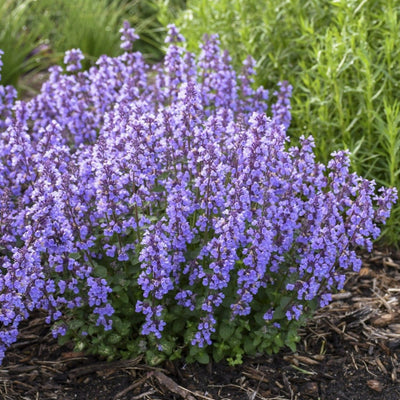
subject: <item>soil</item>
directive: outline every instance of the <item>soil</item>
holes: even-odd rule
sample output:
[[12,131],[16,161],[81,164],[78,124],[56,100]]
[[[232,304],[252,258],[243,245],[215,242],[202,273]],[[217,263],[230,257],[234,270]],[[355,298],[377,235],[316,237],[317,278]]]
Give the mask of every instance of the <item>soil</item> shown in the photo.
[[386,250],[376,251],[371,255],[363,257],[363,268],[359,274],[349,273],[345,289],[334,295],[334,300],[329,306],[319,310],[300,333],[302,338],[296,352],[285,350],[276,355],[244,359],[243,365],[232,367],[224,363],[204,365],[167,362],[159,368],[149,367],[139,359],[119,361],[109,363],[75,352],[68,346],[59,347],[40,316],[32,317],[21,331],[19,341],[10,348],[0,369],[0,400],[134,400],[138,399],[157,400],[179,399],[194,400],[305,400],[309,399],[332,400],[400,400],[400,252]]

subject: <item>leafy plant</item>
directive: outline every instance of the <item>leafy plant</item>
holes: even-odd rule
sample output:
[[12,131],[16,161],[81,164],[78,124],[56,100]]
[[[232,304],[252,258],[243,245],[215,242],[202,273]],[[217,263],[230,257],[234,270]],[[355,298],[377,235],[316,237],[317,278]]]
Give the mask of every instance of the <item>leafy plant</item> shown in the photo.
[[51,47],[60,62],[65,51],[78,47],[85,55],[84,69],[90,67],[101,55],[105,54],[114,57],[121,54],[120,39],[118,31],[124,20],[128,20],[141,35],[141,39],[134,45],[145,54],[147,59],[152,61],[159,60],[162,55],[160,49],[160,27],[156,20],[156,8],[150,1],[128,0],[67,0],[43,0],[35,4],[35,15],[47,28],[46,35],[51,43]]
[[[217,36],[206,37],[197,59],[180,45],[185,40],[175,27],[170,25],[165,59],[161,65],[150,67],[139,52],[126,52],[117,58],[102,56],[90,71],[80,72],[84,55],[76,48],[65,53],[66,71],[54,66],[40,94],[28,102],[6,102],[0,139],[0,322],[0,356],[16,340],[19,324],[34,309],[46,310],[55,335],[64,335],[64,340],[73,339],[78,349],[92,352],[108,359],[144,354],[149,364],[180,357],[204,363],[225,358],[232,364],[240,363],[243,355],[277,351],[285,345],[295,350],[298,329],[317,307],[329,304],[332,291],[343,288],[346,269],[358,270],[362,264],[355,251],[359,246],[370,250],[380,231],[376,224],[385,222],[396,197],[396,189],[381,189],[376,195],[374,183],[349,172],[350,162],[347,151],[336,151],[327,165],[315,161],[312,137],[301,137],[299,146],[288,147],[286,131],[291,121],[290,106],[291,86],[283,80],[269,98],[268,90],[253,87],[255,60],[247,58],[239,75],[234,72],[228,53],[221,52]],[[129,50],[137,36],[127,22],[121,28],[122,48]]]
[[[292,105],[292,122],[288,133],[296,142],[301,135],[311,133],[316,140],[316,156],[326,164],[332,151],[345,147],[351,151],[352,166],[359,173],[382,184],[400,187],[400,180],[398,156],[399,130],[393,130],[393,122],[397,115],[399,71],[399,49],[396,45],[400,39],[399,2],[378,0],[299,0],[267,1],[187,0],[186,9],[171,15],[168,0],[160,0],[160,20],[166,24],[173,22],[179,26],[187,41],[189,50],[196,51],[198,42],[205,33],[218,33],[223,47],[228,50],[237,69],[249,53],[257,60],[257,70],[256,83],[269,87],[279,80],[286,79],[294,86]],[[400,206],[397,205],[382,238],[388,243],[397,245],[400,232]],[[386,136],[390,130],[391,140]]]
[[40,50],[41,40],[41,36],[43,32],[43,26],[38,23],[33,27],[30,23],[32,19],[30,11],[32,6],[33,0],[5,0],[0,3],[0,48],[4,53],[2,57],[2,81],[3,85],[17,85],[21,76],[46,66],[46,59]]

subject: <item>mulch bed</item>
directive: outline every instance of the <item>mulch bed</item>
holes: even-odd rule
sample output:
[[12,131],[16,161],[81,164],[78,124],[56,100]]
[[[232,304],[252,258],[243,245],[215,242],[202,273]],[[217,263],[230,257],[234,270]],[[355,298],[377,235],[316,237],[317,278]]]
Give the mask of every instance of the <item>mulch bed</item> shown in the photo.
[[204,365],[167,362],[160,368],[153,368],[146,365],[139,359],[107,363],[71,350],[69,346],[59,347],[40,316],[31,318],[21,331],[19,339],[9,350],[0,370],[0,398],[6,400],[147,400],[183,399],[190,400],[301,400],[305,399],[338,400],[376,400],[400,400],[400,252],[385,250],[377,251],[363,258],[363,267],[360,274],[349,273],[344,291],[334,295],[334,301],[327,307],[318,311],[301,332],[301,340],[297,352],[283,351],[276,355],[246,359],[241,366],[231,367],[223,363]]

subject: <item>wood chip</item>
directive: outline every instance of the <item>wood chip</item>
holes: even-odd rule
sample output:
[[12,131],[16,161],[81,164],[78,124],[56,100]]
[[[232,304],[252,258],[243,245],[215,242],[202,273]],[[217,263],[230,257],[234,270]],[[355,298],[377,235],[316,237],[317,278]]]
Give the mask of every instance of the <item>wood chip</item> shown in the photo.
[[136,388],[142,385],[146,380],[152,376],[154,372],[152,371],[150,371],[142,378],[132,384],[123,390],[118,393],[118,394],[114,396],[113,400],[118,400],[123,396]]
[[340,292],[331,295],[332,299],[332,301],[336,301],[350,298],[352,297],[352,293],[350,292]]
[[388,325],[395,321],[397,318],[398,317],[394,314],[392,313],[389,313],[382,315],[375,319],[371,322],[374,327],[383,327]]
[[196,400],[194,396],[191,395],[191,391],[180,386],[177,383],[167,376],[160,371],[154,371],[154,376],[159,382],[162,385],[171,392],[181,397],[186,400]]
[[312,397],[317,398],[319,394],[319,390],[318,385],[316,382],[307,382],[301,386],[301,393]]
[[360,269],[359,276],[363,278],[372,278],[376,276],[376,273],[374,271],[367,267],[364,267]]
[[387,374],[388,372],[386,368],[381,361],[379,357],[377,357],[376,356],[375,361],[379,368],[383,373]]
[[135,366],[141,361],[142,357],[138,357],[131,360],[126,360],[111,362],[97,362],[93,364],[88,365],[76,368],[68,372],[68,376],[72,379],[74,379],[99,371],[103,371],[113,369],[111,370],[122,368],[126,368]]
[[318,365],[319,363],[319,361],[315,360],[305,356],[295,355],[292,357],[296,359],[300,362],[310,365]]
[[396,263],[389,257],[385,257],[382,262],[384,266],[387,266],[395,268],[400,269],[400,264]]
[[382,392],[383,388],[383,386],[381,382],[377,380],[373,379],[369,380],[367,382],[368,387],[377,392]]

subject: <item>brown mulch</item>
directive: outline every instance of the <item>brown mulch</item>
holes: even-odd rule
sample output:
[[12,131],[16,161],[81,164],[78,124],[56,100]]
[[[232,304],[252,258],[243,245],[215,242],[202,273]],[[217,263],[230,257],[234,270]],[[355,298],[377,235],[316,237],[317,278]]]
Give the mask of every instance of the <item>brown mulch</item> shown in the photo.
[[204,365],[167,362],[159,368],[148,367],[139,359],[119,361],[108,363],[74,352],[67,346],[59,347],[41,318],[32,318],[21,331],[19,341],[8,351],[0,371],[0,399],[5,400],[147,400],[181,399],[192,400],[300,400],[304,399],[339,400],[399,400],[400,394],[400,253],[383,250],[364,257],[363,267],[360,274],[349,273],[345,289],[334,296],[334,301],[327,307],[319,311],[301,332],[301,342],[296,353],[286,350],[276,355],[245,359],[243,365],[231,367],[223,363]]

